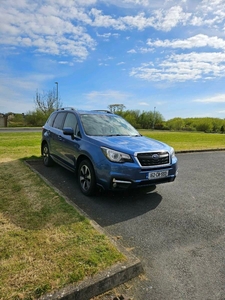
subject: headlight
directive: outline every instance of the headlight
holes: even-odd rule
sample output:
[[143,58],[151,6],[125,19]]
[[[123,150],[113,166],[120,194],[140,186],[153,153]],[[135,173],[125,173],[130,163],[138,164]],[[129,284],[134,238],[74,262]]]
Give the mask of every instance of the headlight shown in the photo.
[[171,153],[172,158],[176,157],[175,156],[175,153],[174,148],[171,147],[170,153]]
[[131,162],[133,161],[130,155],[117,151],[107,148],[103,147],[102,147],[101,148],[104,154],[110,161],[115,162],[120,162],[118,163],[127,162]]

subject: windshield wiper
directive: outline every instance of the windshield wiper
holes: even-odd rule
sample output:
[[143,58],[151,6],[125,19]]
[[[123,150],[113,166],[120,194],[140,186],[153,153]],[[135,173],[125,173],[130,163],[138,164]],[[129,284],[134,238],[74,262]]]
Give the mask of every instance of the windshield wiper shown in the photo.
[[123,136],[120,134],[107,134],[109,135],[105,135],[110,137],[113,136]]
[[105,135],[109,137],[118,136],[122,136],[135,137],[139,137],[142,135],[138,134],[134,135],[126,134],[108,134],[110,135]]

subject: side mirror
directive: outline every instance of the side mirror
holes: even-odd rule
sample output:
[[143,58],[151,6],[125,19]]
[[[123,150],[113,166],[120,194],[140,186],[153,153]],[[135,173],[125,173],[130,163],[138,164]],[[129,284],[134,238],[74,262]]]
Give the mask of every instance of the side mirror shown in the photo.
[[68,135],[72,137],[73,139],[74,135],[74,130],[70,127],[67,127],[63,128],[63,133],[64,135]]

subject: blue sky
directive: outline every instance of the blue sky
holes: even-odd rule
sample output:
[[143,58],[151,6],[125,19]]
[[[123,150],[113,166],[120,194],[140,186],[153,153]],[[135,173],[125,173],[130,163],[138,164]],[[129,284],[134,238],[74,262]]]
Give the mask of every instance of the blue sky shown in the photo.
[[37,90],[41,93],[56,89],[57,81],[60,100],[64,106],[72,106],[78,109],[106,109],[111,104],[123,104],[128,109],[144,111],[159,111],[166,120],[176,117],[214,117],[225,118],[225,0],[217,0],[117,0],[1,0],[0,5],[0,113],[25,113],[35,109],[34,98]]

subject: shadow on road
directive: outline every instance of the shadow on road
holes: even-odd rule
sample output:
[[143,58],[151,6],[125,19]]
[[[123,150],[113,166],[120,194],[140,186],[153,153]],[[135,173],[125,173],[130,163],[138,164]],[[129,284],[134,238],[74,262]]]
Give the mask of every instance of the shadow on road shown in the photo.
[[114,192],[110,191],[104,192],[96,192],[96,195],[89,197],[84,196],[80,191],[74,174],[60,166],[56,165],[50,168],[46,168],[40,159],[36,161],[28,161],[27,163],[35,170],[49,181],[53,185],[85,212],[90,218],[94,220],[100,225],[104,227],[128,220],[144,214],[149,211],[156,209],[162,199],[161,195],[154,191],[155,187],[142,188],[138,189],[119,192]]

